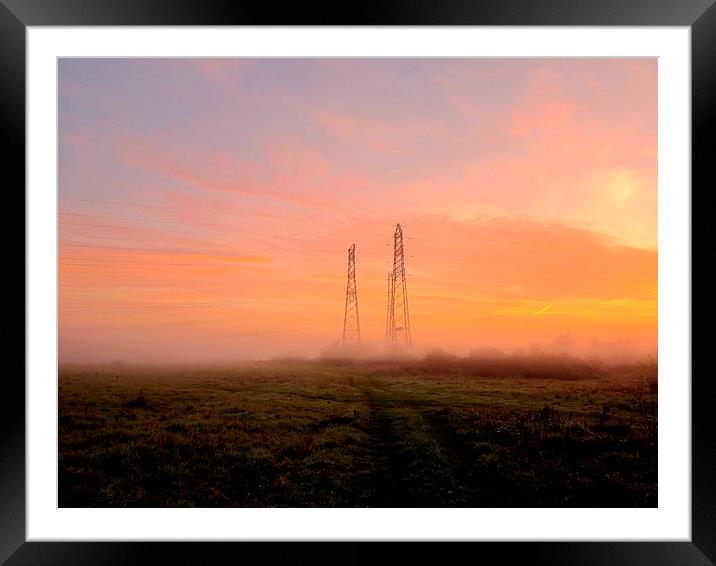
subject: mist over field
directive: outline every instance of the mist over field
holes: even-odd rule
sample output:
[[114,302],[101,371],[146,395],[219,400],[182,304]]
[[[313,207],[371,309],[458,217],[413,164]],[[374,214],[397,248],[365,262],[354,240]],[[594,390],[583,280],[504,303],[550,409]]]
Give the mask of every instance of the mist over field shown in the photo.
[[[318,360],[325,358],[351,358],[362,360],[394,358],[397,353],[381,344],[343,345],[339,340],[319,346],[290,347],[273,344],[262,347],[256,343],[242,347],[238,344],[224,345],[218,336],[210,346],[192,341],[173,343],[163,341],[159,344],[136,337],[137,342],[127,346],[111,343],[95,348],[86,347],[80,348],[60,347],[59,358],[61,364],[106,364],[116,362],[130,365],[135,364],[171,365],[182,364],[215,364],[248,361],[264,361],[283,358],[308,359]],[[431,355],[455,356],[460,358],[511,359],[538,359],[542,357],[564,357],[613,364],[635,363],[657,357],[656,348],[640,347],[628,340],[605,342],[594,340],[581,344],[562,334],[546,344],[534,343],[520,347],[505,347],[487,346],[467,348],[445,348],[433,345],[427,346],[416,344],[408,353],[397,356],[421,359]]]

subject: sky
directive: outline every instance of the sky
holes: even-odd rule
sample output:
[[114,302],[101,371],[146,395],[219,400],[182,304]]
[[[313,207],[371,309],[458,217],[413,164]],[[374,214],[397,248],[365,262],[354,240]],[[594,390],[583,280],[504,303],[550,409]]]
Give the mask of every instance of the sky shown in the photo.
[[640,357],[657,351],[657,59],[74,59],[59,60],[59,361],[216,361],[316,355],[342,337],[348,248],[355,242],[357,291],[363,343],[380,346],[385,330],[388,270],[392,267],[392,238],[397,222],[403,226],[412,333],[416,353],[438,347],[458,354],[493,347],[506,352],[565,352],[577,355]]

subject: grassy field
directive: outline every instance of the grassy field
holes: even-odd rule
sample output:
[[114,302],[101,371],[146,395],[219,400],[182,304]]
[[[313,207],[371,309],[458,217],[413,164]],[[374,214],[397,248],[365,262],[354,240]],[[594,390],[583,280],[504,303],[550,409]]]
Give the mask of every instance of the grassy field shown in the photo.
[[307,362],[257,362],[225,368],[99,368],[61,367],[59,383],[59,503],[60,507],[117,506],[161,507],[188,506],[489,507],[628,507],[657,505],[656,371],[646,366],[624,367],[581,377],[556,373],[561,379],[538,376],[481,376],[484,370],[426,364]]

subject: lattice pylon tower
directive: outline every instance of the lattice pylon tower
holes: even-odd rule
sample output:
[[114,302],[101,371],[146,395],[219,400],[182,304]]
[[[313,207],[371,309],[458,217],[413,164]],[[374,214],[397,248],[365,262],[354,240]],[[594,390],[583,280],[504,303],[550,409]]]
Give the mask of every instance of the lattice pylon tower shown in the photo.
[[406,278],[404,255],[403,234],[401,226],[397,224],[394,236],[394,246],[393,269],[389,278],[389,291],[386,339],[387,345],[392,348],[409,350],[412,345]]
[[388,284],[387,307],[385,337],[384,342],[387,347],[392,345],[394,333],[393,331],[394,327],[394,311],[393,307],[394,293],[394,284],[392,272],[389,272],[387,279]]
[[348,250],[348,260],[347,283],[342,342],[344,346],[351,344],[360,344],[361,340],[360,333],[360,323],[358,305],[355,268],[355,243]]

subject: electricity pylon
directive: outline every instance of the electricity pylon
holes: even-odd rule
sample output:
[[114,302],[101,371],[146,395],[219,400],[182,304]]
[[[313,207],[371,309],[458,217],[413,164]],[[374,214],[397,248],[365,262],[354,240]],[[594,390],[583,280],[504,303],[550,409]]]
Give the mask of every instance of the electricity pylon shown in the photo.
[[394,246],[393,269],[389,276],[388,307],[388,312],[386,328],[386,343],[388,347],[406,350],[411,348],[412,343],[407,292],[402,229],[398,223],[394,235]]
[[393,277],[392,272],[389,272],[387,280],[388,284],[387,309],[386,322],[385,337],[384,342],[386,346],[390,346],[392,343],[394,315],[393,309],[394,287]]
[[343,345],[352,344],[360,344],[360,325],[355,274],[355,243],[348,250],[348,266],[346,295],[343,332]]

